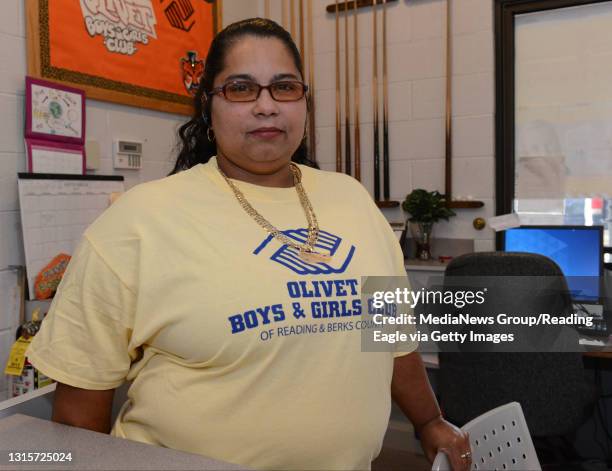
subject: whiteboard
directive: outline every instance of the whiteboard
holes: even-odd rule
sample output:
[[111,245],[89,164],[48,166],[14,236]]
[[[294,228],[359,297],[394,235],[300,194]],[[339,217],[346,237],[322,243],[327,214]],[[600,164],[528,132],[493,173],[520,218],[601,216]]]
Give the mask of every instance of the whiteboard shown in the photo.
[[18,184],[22,229],[30,300],[34,299],[34,280],[41,269],[60,253],[71,255],[85,230],[109,205],[111,193],[124,192],[123,176],[104,176],[19,173]]

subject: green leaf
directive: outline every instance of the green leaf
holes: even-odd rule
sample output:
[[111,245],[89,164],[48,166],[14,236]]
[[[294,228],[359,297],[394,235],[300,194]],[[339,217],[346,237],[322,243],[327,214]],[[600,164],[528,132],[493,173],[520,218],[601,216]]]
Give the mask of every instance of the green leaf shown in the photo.
[[409,222],[436,222],[442,219],[449,220],[449,218],[457,214],[446,206],[446,197],[438,191],[429,191],[422,189],[416,189],[406,196],[402,204],[402,209],[410,214]]

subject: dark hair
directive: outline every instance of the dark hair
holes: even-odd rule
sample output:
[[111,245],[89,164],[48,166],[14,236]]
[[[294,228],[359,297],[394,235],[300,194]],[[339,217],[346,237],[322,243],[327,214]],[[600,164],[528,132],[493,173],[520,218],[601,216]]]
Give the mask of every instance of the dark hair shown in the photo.
[[[248,35],[267,38],[272,37],[281,40],[290,52],[296,67],[303,78],[304,74],[300,54],[290,34],[273,20],[262,18],[252,18],[230,24],[215,36],[210,46],[206,60],[203,74],[193,102],[194,110],[192,118],[180,127],[178,133],[180,140],[178,144],[179,151],[174,168],[170,174],[174,174],[192,167],[200,163],[205,163],[217,153],[216,143],[208,141],[207,132],[209,128],[211,100],[207,100],[204,106],[201,100],[205,91],[211,90],[216,77],[224,67],[225,58],[230,48],[239,40]],[[310,166],[317,167],[316,163],[310,160],[305,138],[300,144],[292,157],[292,161]],[[309,96],[305,97],[308,105]]]

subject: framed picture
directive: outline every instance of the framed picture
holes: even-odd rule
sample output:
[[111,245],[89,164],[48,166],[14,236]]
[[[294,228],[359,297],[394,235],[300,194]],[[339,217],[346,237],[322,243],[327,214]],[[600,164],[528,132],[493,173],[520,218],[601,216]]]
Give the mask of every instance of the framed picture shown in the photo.
[[79,87],[85,90],[88,98],[175,113],[190,114],[193,93],[197,89],[210,43],[221,21],[221,0],[45,0],[26,0],[28,59],[28,73],[32,76]]
[[82,90],[26,76],[26,116],[25,137],[79,144],[83,145],[85,129],[85,94]]

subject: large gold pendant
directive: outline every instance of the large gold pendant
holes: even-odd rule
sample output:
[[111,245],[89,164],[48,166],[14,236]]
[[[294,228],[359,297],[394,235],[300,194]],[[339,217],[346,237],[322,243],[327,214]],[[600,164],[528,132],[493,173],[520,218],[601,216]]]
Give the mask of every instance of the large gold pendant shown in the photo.
[[331,255],[318,252],[299,250],[299,257],[303,260],[307,262],[314,263],[325,263],[331,261],[332,257]]

